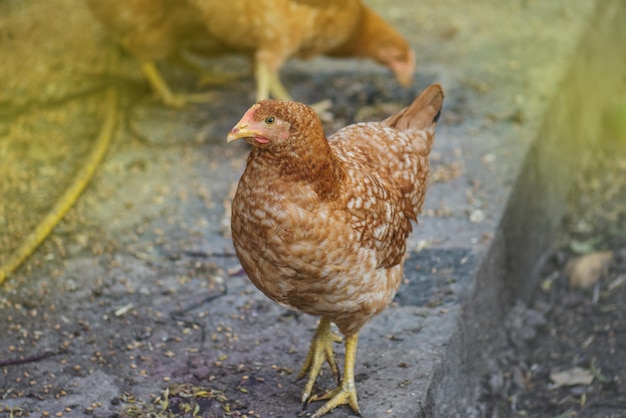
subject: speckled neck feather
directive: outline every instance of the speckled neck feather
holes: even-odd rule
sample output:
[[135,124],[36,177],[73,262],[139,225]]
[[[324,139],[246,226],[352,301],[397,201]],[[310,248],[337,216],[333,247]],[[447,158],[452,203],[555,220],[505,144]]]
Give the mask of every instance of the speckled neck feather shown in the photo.
[[322,200],[332,199],[338,192],[344,173],[326,138],[321,121],[313,109],[301,103],[270,100],[265,100],[260,103],[253,116],[253,120],[260,120],[269,114],[289,122],[291,126],[291,135],[289,141],[283,145],[266,148],[255,147],[249,157],[249,162],[253,161],[271,170],[275,170],[277,175],[284,179],[296,182],[301,181],[313,184],[316,192]]

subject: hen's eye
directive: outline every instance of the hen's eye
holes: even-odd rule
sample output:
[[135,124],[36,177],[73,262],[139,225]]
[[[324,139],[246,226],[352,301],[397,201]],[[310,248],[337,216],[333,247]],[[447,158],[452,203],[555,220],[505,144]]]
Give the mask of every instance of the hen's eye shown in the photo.
[[275,122],[275,118],[271,116],[266,118],[265,118],[264,122],[269,125],[273,124]]

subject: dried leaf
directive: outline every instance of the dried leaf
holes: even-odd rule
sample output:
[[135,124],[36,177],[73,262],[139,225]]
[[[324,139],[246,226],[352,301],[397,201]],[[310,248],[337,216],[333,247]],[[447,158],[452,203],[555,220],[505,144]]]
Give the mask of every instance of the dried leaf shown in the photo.
[[609,251],[605,252],[596,252],[578,257],[569,261],[566,267],[566,272],[569,278],[570,285],[582,288],[587,288],[595,284],[606,270],[613,257],[613,252]]
[[118,308],[114,311],[114,315],[117,317],[121,316],[125,314],[134,308],[134,305],[131,303],[124,306]]
[[554,383],[551,389],[555,389],[560,387],[565,386],[588,385],[592,383],[594,376],[590,371],[579,367],[575,367],[566,371],[556,372],[551,372],[550,378]]

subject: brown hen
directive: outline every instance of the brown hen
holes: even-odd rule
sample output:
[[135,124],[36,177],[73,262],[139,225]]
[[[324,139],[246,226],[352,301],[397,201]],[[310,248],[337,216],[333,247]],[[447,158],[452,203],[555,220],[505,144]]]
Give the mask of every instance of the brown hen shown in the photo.
[[358,57],[369,58],[390,68],[403,85],[411,85],[415,64],[414,54],[405,39],[391,26],[359,0],[189,0],[203,14],[207,29],[214,38],[228,45],[234,50],[253,55],[257,91],[256,95],[257,101],[271,97],[284,100],[291,100],[289,95],[279,79],[279,70],[289,58],[308,58],[321,54],[338,57]]
[[[160,74],[155,63],[165,59],[173,59],[197,72],[201,72],[207,82],[211,76],[185,60],[181,53],[187,49],[207,55],[215,55],[225,52],[224,45],[211,36],[196,9],[186,0],[86,0],[87,4],[93,14],[102,24],[115,40],[139,61],[143,73],[153,90],[165,104],[179,108],[187,103],[205,101],[212,96],[205,94],[191,94],[185,95],[174,93]],[[219,82],[224,81],[225,77],[214,77]]]
[[[252,106],[228,135],[228,142],[244,138],[253,147],[232,204],[232,235],[236,252],[247,275],[265,295],[284,306],[321,317],[300,377],[309,376],[302,397],[303,404],[312,400],[329,399],[312,417],[319,417],[341,404],[348,404],[359,413],[354,378],[354,368],[358,333],[363,325],[389,305],[401,283],[406,240],[423,205],[429,170],[428,156],[433,142],[436,123],[444,100],[440,85],[431,85],[409,106],[381,122],[360,123],[346,127],[326,139],[319,119],[311,108],[300,103],[266,100]],[[346,337],[346,354],[343,378],[337,388],[325,394],[310,396],[323,362],[327,362],[338,378],[332,345],[336,337],[329,330],[332,321]]]

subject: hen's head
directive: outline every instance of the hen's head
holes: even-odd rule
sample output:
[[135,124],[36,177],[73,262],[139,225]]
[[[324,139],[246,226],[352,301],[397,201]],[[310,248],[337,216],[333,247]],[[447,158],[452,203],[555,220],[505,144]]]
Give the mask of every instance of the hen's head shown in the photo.
[[350,46],[353,50],[354,55],[359,55],[368,57],[389,68],[394,74],[401,85],[407,87],[412,84],[416,64],[415,59],[415,54],[404,36],[399,32],[390,24],[372,10],[367,7],[363,6],[360,23],[357,30],[353,36],[353,40],[349,41]]
[[248,159],[247,171],[253,161],[252,167],[263,167],[263,173],[255,172],[255,176],[266,176],[269,168],[279,175],[275,179],[309,183],[321,199],[330,199],[336,197],[339,192],[335,182],[341,181],[344,175],[339,162],[334,155],[324,134],[322,123],[313,109],[302,103],[272,100],[263,100],[250,108],[227,136],[227,141],[231,142],[238,139],[244,139],[254,147]]
[[382,44],[377,53],[377,59],[383,64],[392,70],[398,81],[402,86],[407,87],[412,85],[415,68],[415,55],[412,49],[409,48],[408,45],[402,45],[397,42],[390,42],[387,44]]
[[302,143],[323,134],[322,126],[318,116],[312,108],[301,103],[268,99],[254,104],[244,115],[227,136],[227,143],[239,139],[243,139],[254,147],[277,151],[281,149],[292,148],[297,145],[307,145]]

